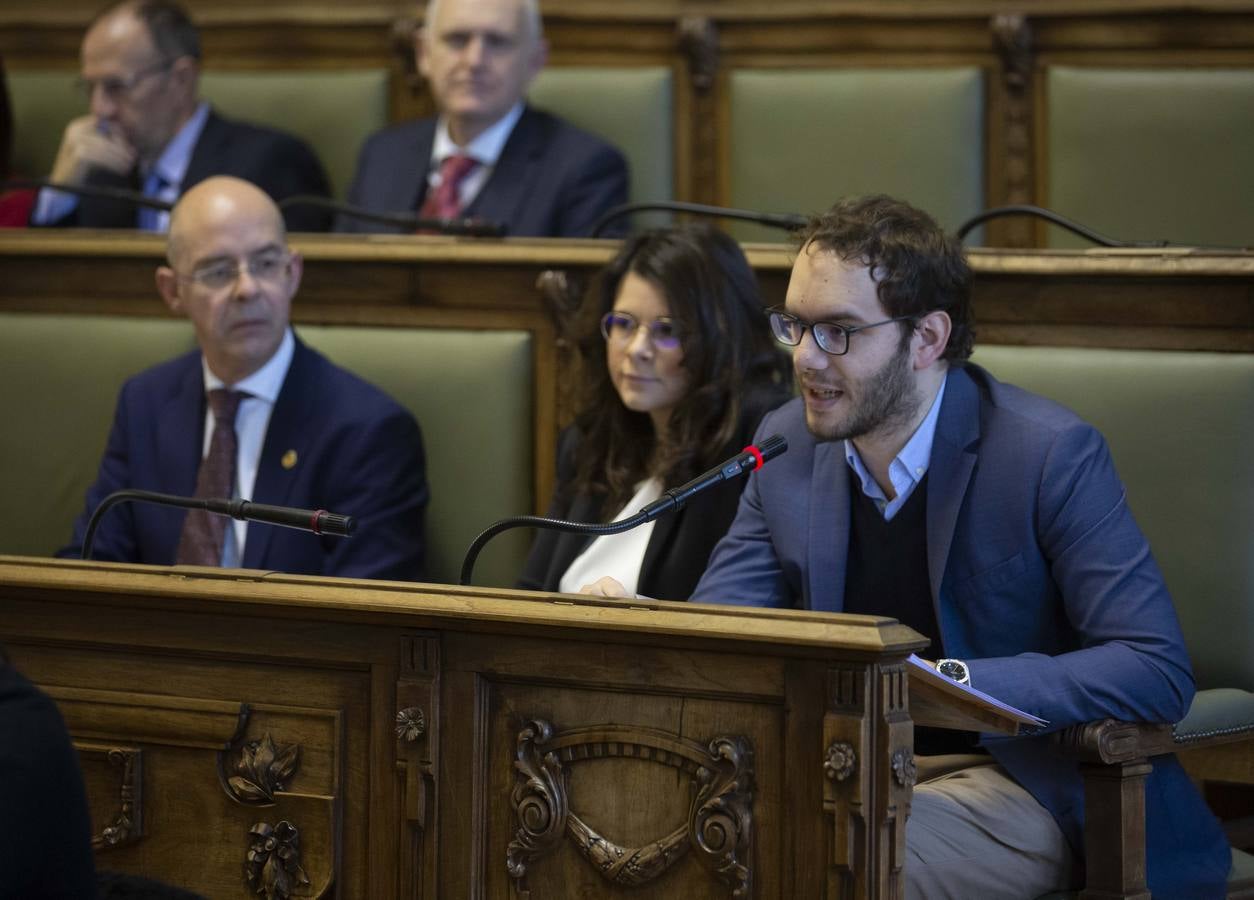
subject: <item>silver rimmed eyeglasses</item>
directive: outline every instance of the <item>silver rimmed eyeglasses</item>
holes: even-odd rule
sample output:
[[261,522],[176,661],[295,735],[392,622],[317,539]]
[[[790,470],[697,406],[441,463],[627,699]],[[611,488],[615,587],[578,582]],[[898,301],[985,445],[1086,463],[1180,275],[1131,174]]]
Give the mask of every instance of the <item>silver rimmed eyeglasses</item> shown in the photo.
[[174,60],[165,60],[153,64],[125,77],[109,77],[98,79],[79,78],[75,81],[78,89],[90,100],[98,86],[108,98],[116,99],[128,95],[146,79],[152,76],[169,70],[174,65]]
[[210,290],[220,290],[235,284],[245,269],[250,277],[258,281],[272,283],[276,281],[287,271],[287,267],[291,261],[291,255],[286,252],[267,249],[257,252],[241,260],[224,259],[204,264],[195,268],[187,274],[179,273],[180,279],[200,285]]
[[650,341],[655,348],[663,350],[670,350],[678,348],[682,342],[677,324],[670,317],[660,317],[648,323],[642,323],[629,313],[617,311],[610,311],[601,318],[600,329],[602,334],[607,341],[624,345],[630,342],[641,327],[645,328]]
[[848,352],[850,335],[865,330],[896,322],[916,320],[914,316],[901,316],[857,326],[849,326],[828,322],[820,322],[808,323],[778,307],[772,307],[767,310],[772,334],[779,343],[792,347],[799,345],[807,329],[811,330],[818,348],[831,355],[843,355]]

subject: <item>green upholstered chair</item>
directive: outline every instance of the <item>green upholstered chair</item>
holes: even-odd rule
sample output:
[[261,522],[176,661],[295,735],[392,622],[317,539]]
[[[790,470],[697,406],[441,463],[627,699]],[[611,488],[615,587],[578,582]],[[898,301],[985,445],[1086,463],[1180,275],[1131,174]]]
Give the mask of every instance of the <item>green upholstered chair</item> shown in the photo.
[[[414,413],[423,429],[432,497],[427,520],[430,577],[437,581],[456,582],[463,553],[475,535],[495,519],[533,510],[532,348],[530,335],[524,331],[305,326],[298,333],[311,345],[389,393]],[[49,555],[68,541],[73,518],[81,511],[86,489],[94,479],[121,384],[131,373],[195,347],[190,326],[180,320],[66,315],[0,314],[0,381],[24,388],[0,393],[0,417],[23,425],[0,432],[0,488],[13,508],[33,511],[25,519],[8,516],[0,524],[0,554]],[[520,569],[530,536],[521,531],[492,542],[476,569],[476,583],[510,585]]]
[[[387,123],[388,72],[384,69],[287,72],[206,72],[202,77],[202,95],[225,115],[284,130],[306,139],[324,163],[335,196],[345,195],[353,175],[357,154],[366,137]],[[86,111],[88,105],[75,87],[75,71],[13,71],[7,74],[14,109],[16,170],[30,176],[44,176],[50,171],[66,122]]]
[[12,107],[14,126],[13,168],[15,172],[28,177],[46,177],[50,171],[66,124],[73,118],[87,112],[87,102],[76,86],[77,71],[50,71],[8,70],[6,74]]
[[[1089,811],[1085,837],[1089,890],[1099,897],[1148,897],[1144,892],[1144,762],[1157,754],[1177,752],[1194,778],[1208,778],[1207,752],[1237,750],[1247,761],[1246,772],[1254,772],[1254,472],[1254,354],[982,346],[973,357],[998,377],[1062,402],[1105,434],[1139,525],[1147,535],[1176,604],[1200,690],[1185,720],[1175,725],[1132,725],[1109,720],[1069,729],[1059,737],[1060,749],[1077,754],[1085,768]],[[1235,851],[1230,896],[1254,896],[1254,858]]]
[[663,67],[642,67],[624,68],[551,66],[542,71],[530,88],[527,98],[536,106],[559,115],[581,128],[599,135],[620,149],[627,158],[630,176],[630,203],[673,199],[674,189],[673,88],[670,68]]
[[354,173],[359,150],[367,137],[387,124],[389,72],[386,68],[373,69],[284,72],[259,71],[241,72],[207,71],[202,77],[202,94],[224,115],[284,130],[304,139],[313,147],[327,171],[333,197],[346,197]]
[[[1046,77],[1046,206],[1114,238],[1202,244],[1254,246],[1254,168],[1249,164],[1254,154],[1254,71],[1247,69],[1126,69],[1051,67]],[[1050,246],[1083,246],[1082,240],[1050,228]]]
[[[842,195],[890,193],[928,211],[950,231],[984,208],[983,134],[984,88],[982,72],[976,67],[914,69],[733,70],[728,77],[727,184],[729,205],[767,211],[809,214],[823,210]],[[743,240],[782,240],[782,232],[737,224],[732,230]]]

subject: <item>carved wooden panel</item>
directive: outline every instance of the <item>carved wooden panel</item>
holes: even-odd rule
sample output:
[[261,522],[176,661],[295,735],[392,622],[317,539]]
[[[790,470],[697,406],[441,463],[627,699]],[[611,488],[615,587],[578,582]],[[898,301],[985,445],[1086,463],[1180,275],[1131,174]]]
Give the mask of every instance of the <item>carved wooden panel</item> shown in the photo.
[[139,841],[143,836],[143,752],[141,748],[104,744],[92,741],[76,740],[74,744],[83,774],[92,820],[92,847],[99,853]]

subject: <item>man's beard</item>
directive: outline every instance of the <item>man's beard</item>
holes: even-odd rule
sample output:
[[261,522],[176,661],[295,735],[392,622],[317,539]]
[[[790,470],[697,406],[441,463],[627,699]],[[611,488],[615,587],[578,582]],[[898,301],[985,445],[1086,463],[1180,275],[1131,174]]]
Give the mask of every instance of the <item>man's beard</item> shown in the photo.
[[[845,397],[853,399],[853,405],[843,419],[830,425],[811,421],[807,415],[807,425],[814,436],[821,441],[836,441],[852,439],[880,430],[890,430],[912,419],[919,407],[921,399],[910,376],[909,359],[910,345],[906,343],[876,371],[855,383],[846,383]],[[856,396],[849,391],[852,386],[857,388]]]

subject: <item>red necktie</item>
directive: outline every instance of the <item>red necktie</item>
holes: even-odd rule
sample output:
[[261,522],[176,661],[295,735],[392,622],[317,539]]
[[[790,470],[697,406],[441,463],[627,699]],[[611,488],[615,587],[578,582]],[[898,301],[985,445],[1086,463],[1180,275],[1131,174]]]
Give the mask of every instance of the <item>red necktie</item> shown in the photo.
[[[237,453],[237,439],[235,429],[235,419],[239,404],[247,394],[223,389],[209,391],[208,398],[214,417],[214,427],[208,452],[202,461],[198,472],[195,496],[199,498],[230,498],[233,494],[235,482]],[[176,564],[208,566],[220,566],[228,518],[201,510],[190,510],[186,516],[176,556]]]
[[440,184],[434,191],[429,190],[419,211],[420,217],[448,219],[455,218],[460,214],[462,207],[459,196],[459,188],[462,181],[478,164],[476,160],[461,154],[444,158],[440,167]]

